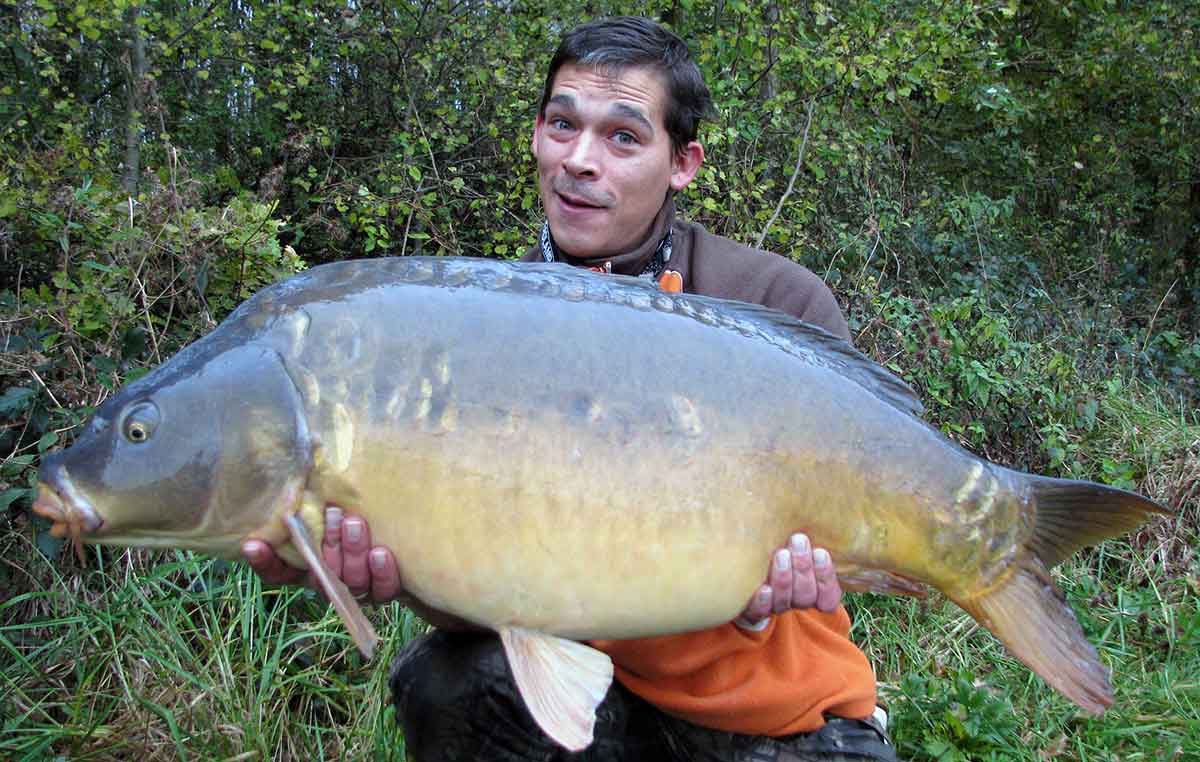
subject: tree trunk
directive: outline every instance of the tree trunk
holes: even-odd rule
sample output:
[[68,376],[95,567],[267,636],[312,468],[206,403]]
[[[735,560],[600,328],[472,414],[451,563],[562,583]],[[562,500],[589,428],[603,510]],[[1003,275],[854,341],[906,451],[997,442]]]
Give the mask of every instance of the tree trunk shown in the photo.
[[141,6],[132,6],[127,12],[127,38],[126,43],[129,72],[127,88],[127,109],[125,119],[125,157],[123,179],[123,187],[130,196],[136,194],[140,169],[141,125],[144,103],[144,83],[146,71],[145,43],[137,23],[138,18],[141,14]]
[[1180,294],[1180,314],[1183,325],[1196,330],[1200,321],[1200,317],[1197,313],[1197,295],[1200,290],[1200,174],[1192,178],[1189,191],[1190,230],[1181,251],[1179,280],[1182,287]]
[[779,55],[778,51],[777,32],[780,15],[778,0],[770,0],[764,10],[764,18],[767,38],[766,63],[766,72],[762,82],[762,95],[765,101],[775,97],[778,91],[778,81],[776,69]]

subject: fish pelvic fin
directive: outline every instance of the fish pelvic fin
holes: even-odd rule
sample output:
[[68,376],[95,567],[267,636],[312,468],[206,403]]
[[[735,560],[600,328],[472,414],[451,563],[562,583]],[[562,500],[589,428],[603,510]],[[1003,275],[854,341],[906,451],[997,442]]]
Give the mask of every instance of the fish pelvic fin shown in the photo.
[[1053,567],[1082,548],[1131,531],[1154,515],[1172,515],[1171,511],[1150,499],[1132,492],[1096,483],[1027,475],[1030,480],[1037,514],[1034,535],[1029,544],[1033,552],[1047,568]]
[[333,605],[363,656],[369,660],[373,657],[379,639],[372,625],[346,586],[325,563],[312,536],[299,513],[293,511],[284,517],[292,543],[316,578],[324,594]]
[[607,693],[613,677],[613,664],[607,655],[584,644],[522,628],[505,627],[498,630],[519,693],[537,724],[549,737],[569,751],[579,751],[592,744],[596,709]]
[[1057,691],[1090,714],[1099,715],[1114,701],[1109,677],[1111,671],[1102,664],[1096,651],[1086,638],[1079,623],[1061,591],[1055,586],[1042,562],[1029,555],[1013,566],[1014,571],[1004,583],[983,594],[968,600],[955,598],[955,602],[1000,639],[1008,649]]

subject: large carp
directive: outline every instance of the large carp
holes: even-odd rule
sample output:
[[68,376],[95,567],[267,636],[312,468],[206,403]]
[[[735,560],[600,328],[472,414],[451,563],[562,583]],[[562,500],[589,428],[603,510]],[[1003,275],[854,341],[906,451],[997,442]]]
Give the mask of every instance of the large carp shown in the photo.
[[[796,529],[831,551],[844,589],[915,593],[932,584],[978,620],[1046,681],[1084,709],[1097,713],[1113,701],[1107,673],[1046,570],[1082,546],[1129,530],[1162,508],[1144,497],[1100,485],[1034,476],[989,464],[957,446],[918,418],[921,406],[906,386],[846,343],[789,316],[756,306],[663,292],[644,281],[546,265],[449,258],[397,258],[325,264],[264,290],[238,308],[220,327],[101,405],[73,446],[43,461],[37,511],[56,522],[56,531],[92,543],[184,548],[234,558],[246,537],[266,538],[294,563],[318,567],[323,507],[333,503],[366,517],[375,539],[396,554],[407,590],[427,606],[499,631],[525,703],[546,731],[569,749],[590,743],[594,710],[612,678],[609,658],[573,639],[637,637],[707,628],[734,619],[763,578],[764,560]],[[327,573],[323,585],[367,653],[375,634],[343,587]]]

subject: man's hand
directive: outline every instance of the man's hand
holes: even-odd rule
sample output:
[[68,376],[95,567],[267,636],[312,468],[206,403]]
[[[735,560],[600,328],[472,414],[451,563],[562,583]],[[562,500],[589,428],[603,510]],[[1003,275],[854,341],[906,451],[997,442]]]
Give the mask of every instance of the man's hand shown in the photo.
[[[356,598],[366,597],[374,603],[383,603],[400,598],[403,592],[399,571],[392,553],[385,547],[371,547],[369,528],[362,518],[355,516],[345,516],[340,508],[331,506],[326,509],[324,534],[321,550],[325,562],[336,576],[342,580]],[[320,591],[314,576],[309,572],[289,566],[274,551],[270,545],[260,540],[247,540],[242,546],[242,553],[250,566],[265,583],[274,585],[299,584]]]
[[735,623],[744,629],[759,630],[765,627],[770,615],[793,609],[816,608],[823,612],[833,612],[841,602],[842,591],[829,552],[820,548],[813,550],[806,535],[798,533],[791,536],[788,547],[777,550],[772,558],[766,582],[759,588]]

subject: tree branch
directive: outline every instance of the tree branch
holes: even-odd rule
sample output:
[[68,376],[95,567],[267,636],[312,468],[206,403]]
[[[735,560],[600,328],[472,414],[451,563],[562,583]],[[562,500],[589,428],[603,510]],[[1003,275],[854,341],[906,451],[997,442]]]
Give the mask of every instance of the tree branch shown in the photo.
[[768,232],[780,214],[784,204],[792,192],[797,177],[801,169],[809,135],[815,103],[815,95],[808,99],[806,122],[804,132],[795,167],[785,191],[781,197],[771,217],[758,237],[755,248],[761,249]]

